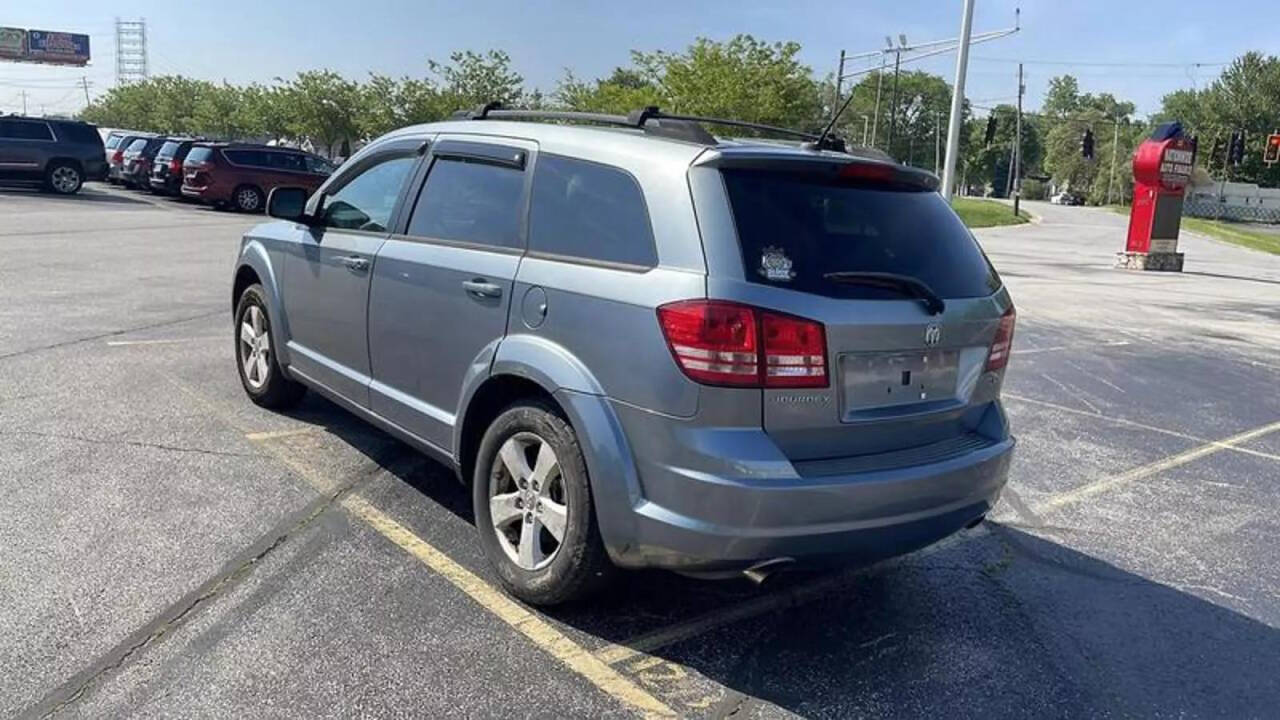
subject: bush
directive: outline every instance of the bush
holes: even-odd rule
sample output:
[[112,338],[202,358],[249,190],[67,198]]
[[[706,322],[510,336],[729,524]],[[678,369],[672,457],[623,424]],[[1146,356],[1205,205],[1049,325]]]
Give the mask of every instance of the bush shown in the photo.
[[1034,179],[1024,179],[1022,182],[1022,189],[1021,194],[1022,198],[1032,200],[1048,200],[1048,187],[1044,182]]

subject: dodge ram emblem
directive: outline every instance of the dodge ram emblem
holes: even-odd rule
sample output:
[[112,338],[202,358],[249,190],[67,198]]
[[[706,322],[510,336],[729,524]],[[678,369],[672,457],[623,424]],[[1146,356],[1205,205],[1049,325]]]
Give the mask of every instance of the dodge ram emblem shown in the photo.
[[930,324],[925,328],[924,335],[924,343],[926,347],[932,347],[938,345],[941,339],[941,329],[939,325],[935,324]]

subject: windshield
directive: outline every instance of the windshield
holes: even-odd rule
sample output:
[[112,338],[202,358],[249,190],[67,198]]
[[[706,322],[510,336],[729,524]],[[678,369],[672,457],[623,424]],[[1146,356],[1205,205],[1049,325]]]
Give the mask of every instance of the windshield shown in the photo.
[[968,230],[937,193],[824,181],[801,174],[754,170],[723,170],[737,229],[748,281],[834,297],[863,298],[901,298],[901,293],[876,284],[842,282],[827,274],[845,272],[891,273],[918,279],[943,298],[985,297],[999,288],[1000,281]]
[[157,157],[172,157],[176,152],[181,143],[178,141],[166,141],[157,153]]

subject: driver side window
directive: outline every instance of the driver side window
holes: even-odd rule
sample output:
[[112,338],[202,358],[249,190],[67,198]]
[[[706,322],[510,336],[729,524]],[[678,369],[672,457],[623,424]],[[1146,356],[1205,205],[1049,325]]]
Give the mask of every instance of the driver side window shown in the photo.
[[323,225],[332,228],[381,232],[386,231],[402,187],[413,166],[416,156],[411,155],[388,158],[364,169],[333,193],[326,195],[323,210]]

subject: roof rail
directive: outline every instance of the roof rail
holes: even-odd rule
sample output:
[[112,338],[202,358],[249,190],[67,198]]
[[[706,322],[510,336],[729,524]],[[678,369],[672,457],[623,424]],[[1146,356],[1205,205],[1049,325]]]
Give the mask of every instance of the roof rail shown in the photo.
[[513,119],[554,120],[590,123],[641,129],[647,134],[683,140],[708,145],[716,144],[716,138],[702,127],[703,123],[744,128],[807,141],[811,149],[847,152],[842,138],[829,135],[819,143],[820,135],[764,124],[729,119],[664,113],[656,106],[648,106],[632,111],[625,116],[591,112],[502,109],[500,102],[490,102],[475,109],[457,111],[451,117],[455,119],[481,120],[486,119]]

